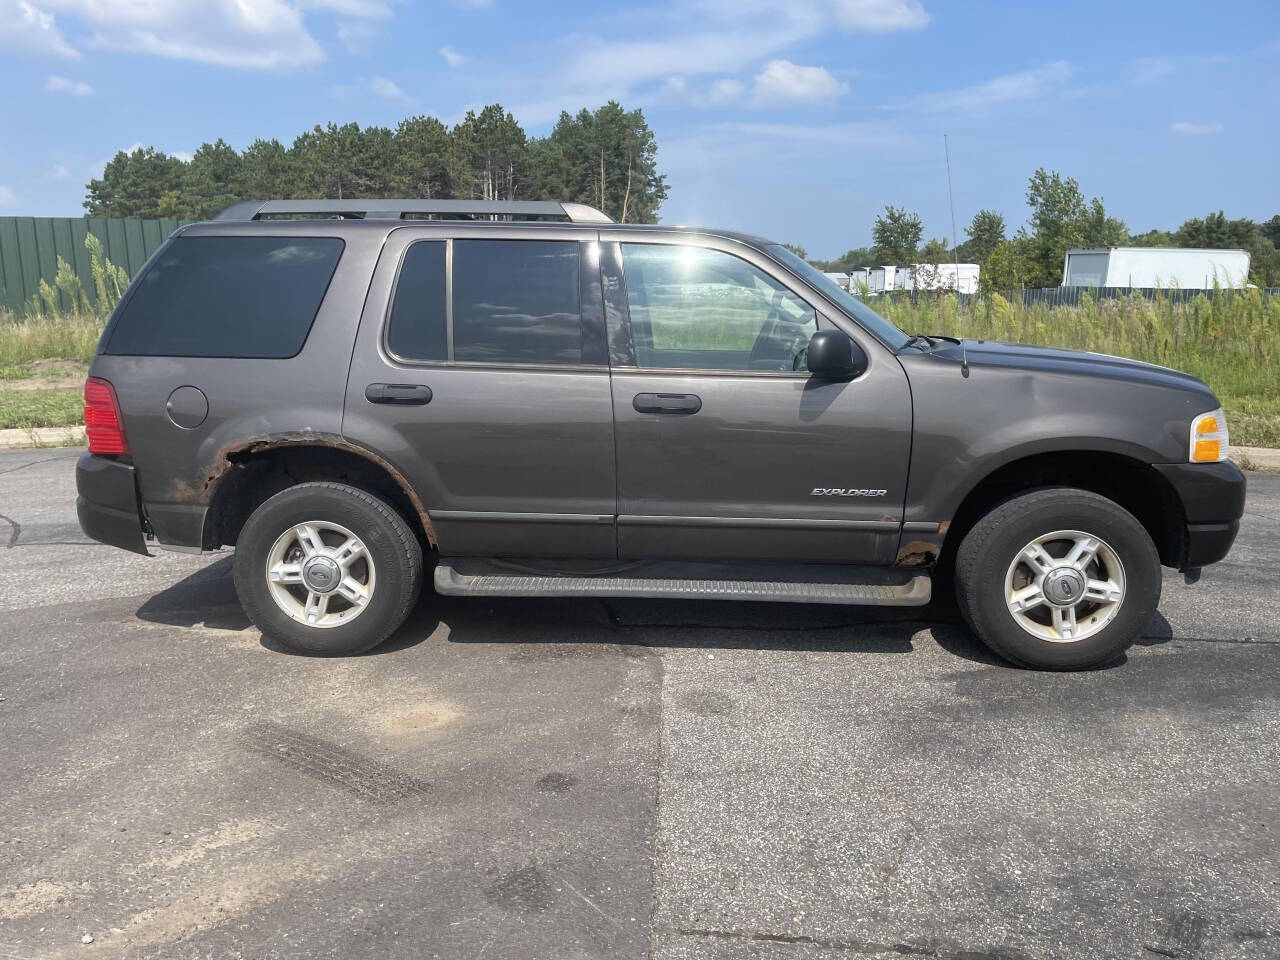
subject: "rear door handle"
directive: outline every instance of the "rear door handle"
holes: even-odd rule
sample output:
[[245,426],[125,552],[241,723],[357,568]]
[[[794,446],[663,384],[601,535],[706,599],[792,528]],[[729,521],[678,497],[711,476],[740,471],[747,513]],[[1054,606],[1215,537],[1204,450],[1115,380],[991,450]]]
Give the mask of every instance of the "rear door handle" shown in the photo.
[[691,394],[674,394],[643,393],[633,396],[633,407],[637,412],[644,413],[690,415],[699,412],[703,404],[699,396]]
[[430,402],[433,396],[431,389],[427,385],[413,384],[371,383],[365,389],[365,398],[372,403],[406,405],[424,405]]

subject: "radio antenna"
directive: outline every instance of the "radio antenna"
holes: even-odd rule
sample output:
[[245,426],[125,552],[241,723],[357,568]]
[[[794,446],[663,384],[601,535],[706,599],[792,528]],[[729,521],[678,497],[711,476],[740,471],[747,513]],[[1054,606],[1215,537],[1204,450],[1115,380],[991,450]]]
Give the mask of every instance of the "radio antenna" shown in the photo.
[[962,355],[962,371],[966,377],[968,373],[967,357],[965,353],[960,318],[960,279],[958,249],[951,170],[949,151],[949,135],[944,132],[944,151],[945,155],[951,223],[953,251],[955,271],[955,288],[957,295],[957,335],[960,340]]

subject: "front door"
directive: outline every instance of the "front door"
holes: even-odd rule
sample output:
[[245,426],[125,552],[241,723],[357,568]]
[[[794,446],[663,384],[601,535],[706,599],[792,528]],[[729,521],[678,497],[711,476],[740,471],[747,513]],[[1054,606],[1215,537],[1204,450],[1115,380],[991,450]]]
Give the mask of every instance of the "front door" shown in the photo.
[[[772,560],[888,564],[894,560],[902,518],[911,434],[911,402],[905,374],[890,351],[762,254],[745,245],[714,237],[604,232],[602,262],[608,311],[617,456],[619,554],[628,559]],[[850,383],[831,383],[809,377],[804,350],[815,329],[836,325],[854,337],[871,358],[868,371]]]
[[360,326],[348,382],[343,435],[389,461],[414,487],[427,509],[443,556],[614,558],[616,547],[614,524],[616,496],[612,414],[595,231],[444,223],[393,230],[381,253]]

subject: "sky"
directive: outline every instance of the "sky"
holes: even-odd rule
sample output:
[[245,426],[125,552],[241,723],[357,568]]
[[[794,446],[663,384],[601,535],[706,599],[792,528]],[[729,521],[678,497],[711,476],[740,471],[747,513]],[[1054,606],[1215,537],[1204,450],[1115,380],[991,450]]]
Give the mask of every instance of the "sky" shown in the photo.
[[1280,212],[1280,0],[1032,3],[943,0],[693,0],[665,3],[498,0],[0,0],[0,215],[73,216],[83,213],[84,185],[117,150],[146,145],[184,156],[220,136],[239,149],[261,136],[286,142],[318,122],[393,125],[406,116],[429,114],[453,124],[469,109],[500,101],[533,136],[546,133],[559,114],[617,99],[628,109],[641,107],[657,137],[659,168],[670,180],[662,221],[743,229],[804,246],[811,256],[830,258],[869,242],[875,214],[891,203],[920,213],[928,236],[952,236],[943,135],[949,138],[957,234],[981,207],[999,210],[1012,230],[1026,221],[1026,179],[1040,166],[1071,176],[1137,233],[1215,211],[1262,220]]

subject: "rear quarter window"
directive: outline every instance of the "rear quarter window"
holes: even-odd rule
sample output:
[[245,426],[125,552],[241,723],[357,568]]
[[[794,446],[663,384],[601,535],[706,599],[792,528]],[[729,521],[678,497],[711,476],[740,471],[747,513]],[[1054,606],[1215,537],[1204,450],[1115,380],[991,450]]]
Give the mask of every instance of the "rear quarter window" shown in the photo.
[[342,239],[319,237],[181,237],[170,243],[142,277],[117,318],[105,349],[107,354],[187,357],[286,358],[296,355],[303,346],[343,250]]

